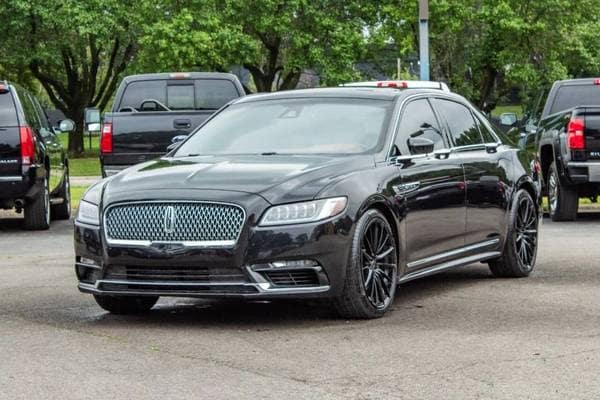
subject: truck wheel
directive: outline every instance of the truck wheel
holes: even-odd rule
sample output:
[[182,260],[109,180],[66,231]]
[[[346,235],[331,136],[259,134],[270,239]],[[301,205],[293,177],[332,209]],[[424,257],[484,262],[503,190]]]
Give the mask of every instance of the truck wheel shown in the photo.
[[555,163],[554,162],[550,165],[548,180],[548,204],[550,217],[554,221],[572,221],[576,219],[577,215],[579,198],[576,188],[565,184],[560,181],[558,171]]
[[65,172],[63,183],[61,188],[58,194],[64,201],[60,204],[52,205],[51,210],[52,218],[58,220],[69,220],[71,213],[71,206],[70,185],[68,169]]
[[369,210],[358,221],[353,238],[351,252],[347,265],[346,276],[342,294],[334,300],[334,305],[339,315],[346,318],[361,318],[367,319],[382,317],[393,303],[397,284],[397,268],[396,239],[388,222],[380,212],[375,210]]
[[503,251],[500,258],[490,261],[489,266],[493,275],[497,277],[512,277],[516,278],[528,276],[534,268],[537,254],[538,232],[538,212],[537,207],[527,190],[521,189],[516,194],[513,200],[510,215],[510,224]]
[[123,315],[132,314],[137,314],[149,311],[156,303],[160,297],[156,296],[118,296],[98,295],[94,295],[94,299],[99,306],[110,313]]
[[43,188],[34,199],[30,200],[25,206],[24,211],[24,218],[25,228],[28,230],[45,230],[49,228],[50,224],[50,196],[48,179],[44,178]]

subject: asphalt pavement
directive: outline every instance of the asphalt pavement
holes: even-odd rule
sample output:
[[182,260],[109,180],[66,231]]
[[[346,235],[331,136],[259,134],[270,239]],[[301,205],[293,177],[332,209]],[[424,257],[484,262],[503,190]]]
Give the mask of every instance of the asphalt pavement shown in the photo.
[[336,318],[320,303],[284,302],[267,303],[213,302],[190,299],[162,299],[150,314],[135,317],[113,316],[99,309],[90,296],[78,293],[73,268],[72,221],[53,223],[50,232],[22,232],[20,219],[0,219],[0,399],[405,399],[595,399],[600,397],[600,231],[600,214],[584,214],[576,224],[543,222],[537,268],[528,279],[493,279],[484,263],[473,265],[401,286],[393,308],[382,320],[350,321]]

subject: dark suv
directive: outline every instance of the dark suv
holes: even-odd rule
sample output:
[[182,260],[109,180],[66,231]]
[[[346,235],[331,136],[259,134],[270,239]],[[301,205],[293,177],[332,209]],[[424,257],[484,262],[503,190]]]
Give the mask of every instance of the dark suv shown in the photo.
[[[15,209],[19,213],[24,211],[25,229],[38,230],[48,229],[51,217],[55,219],[68,219],[70,215],[70,193],[67,156],[53,130],[44,111],[35,97],[20,86],[0,80],[0,209]],[[74,123],[69,119],[60,122],[61,131],[70,131],[74,129]]]

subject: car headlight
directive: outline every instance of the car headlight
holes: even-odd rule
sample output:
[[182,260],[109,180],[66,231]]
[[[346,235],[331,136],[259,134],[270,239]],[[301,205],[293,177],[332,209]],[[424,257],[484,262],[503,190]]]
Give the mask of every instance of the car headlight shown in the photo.
[[77,220],[80,222],[93,225],[99,225],[99,209],[98,205],[93,204],[89,202],[82,200],[79,205],[77,216]]
[[83,223],[94,225],[100,225],[99,209],[99,205],[104,185],[107,181],[106,179],[98,182],[90,187],[84,194],[80,202],[77,214],[77,220]]
[[338,197],[336,198],[330,198],[297,203],[288,204],[273,206],[266,211],[259,224],[261,226],[267,226],[293,224],[315,222],[333,217],[343,212],[347,204],[347,197]]

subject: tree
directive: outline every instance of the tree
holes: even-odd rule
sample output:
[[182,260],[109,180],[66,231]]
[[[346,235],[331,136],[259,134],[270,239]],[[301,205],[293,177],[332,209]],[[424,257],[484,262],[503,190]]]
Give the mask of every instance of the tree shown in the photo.
[[176,66],[181,69],[204,68],[226,70],[232,65],[242,65],[250,71],[257,91],[262,92],[295,88],[303,70],[307,68],[317,69],[327,84],[333,84],[358,77],[352,65],[363,56],[366,43],[365,28],[375,17],[376,2],[337,0],[264,0],[259,3],[249,0],[199,0],[175,1],[163,0],[160,7],[166,17],[145,31],[139,66],[142,70],[167,69]]
[[[595,35],[600,11],[594,6],[595,0],[585,0],[574,2],[567,0],[485,0],[430,0],[431,54],[432,78],[448,82],[454,90],[466,96],[485,111],[490,111],[507,90],[516,86],[521,88],[524,101],[528,102],[537,91],[557,79],[599,73],[600,61],[597,50],[600,43]],[[402,53],[416,52],[418,48],[417,1],[408,2],[400,0],[383,0],[381,29],[398,44]]]
[[0,64],[5,70],[16,71],[34,76],[44,88],[51,102],[69,118],[75,121],[77,129],[69,135],[69,151],[75,155],[83,152],[83,115],[85,107],[94,106],[104,109],[110,100],[122,73],[137,51],[136,32],[137,23],[143,16],[144,8],[137,3],[135,7],[117,0],[99,0],[77,1],[49,0],[32,2],[25,0],[4,1],[0,9],[0,19],[4,22],[0,27],[0,51],[11,56],[1,58]]

